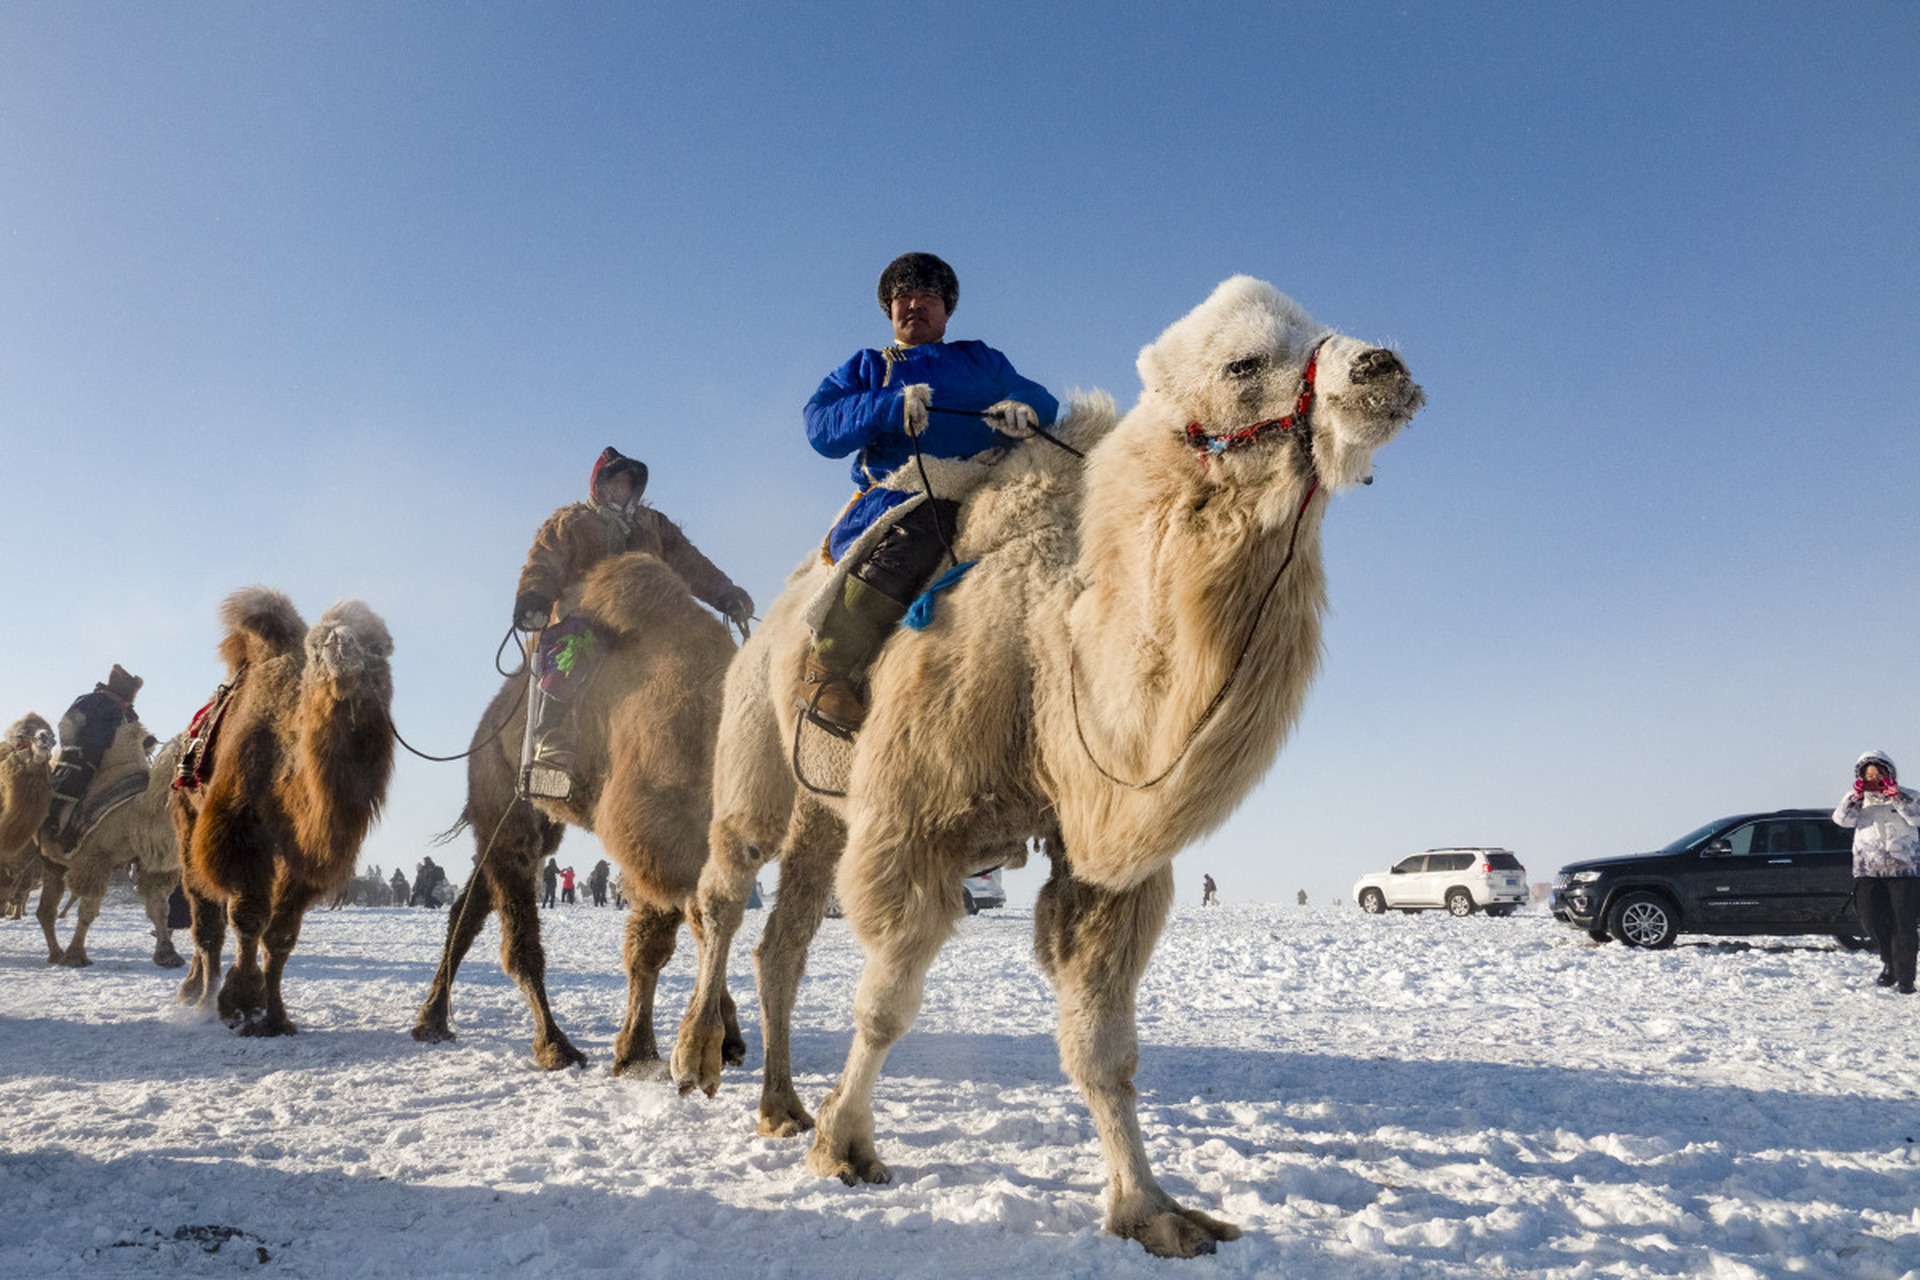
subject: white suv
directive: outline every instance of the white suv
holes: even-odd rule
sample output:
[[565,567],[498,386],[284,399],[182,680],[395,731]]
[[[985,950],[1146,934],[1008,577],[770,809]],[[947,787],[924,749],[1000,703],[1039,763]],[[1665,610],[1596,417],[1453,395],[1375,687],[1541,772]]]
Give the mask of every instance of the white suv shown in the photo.
[[1515,907],[1529,899],[1525,869],[1512,852],[1495,848],[1447,848],[1431,850],[1402,859],[1388,872],[1365,875],[1354,885],[1354,897],[1365,912],[1378,915],[1391,908],[1410,913],[1424,909],[1444,908],[1453,916],[1467,916],[1479,909],[1494,917],[1510,915]]

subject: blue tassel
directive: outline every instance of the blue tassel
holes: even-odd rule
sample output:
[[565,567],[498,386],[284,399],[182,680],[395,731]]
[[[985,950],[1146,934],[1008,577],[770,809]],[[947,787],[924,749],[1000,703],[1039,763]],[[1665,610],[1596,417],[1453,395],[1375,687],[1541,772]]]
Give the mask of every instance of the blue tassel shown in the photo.
[[957,584],[977,562],[970,561],[955,565],[926,588],[909,607],[902,624],[913,631],[921,631],[931,624],[934,618],[936,594]]

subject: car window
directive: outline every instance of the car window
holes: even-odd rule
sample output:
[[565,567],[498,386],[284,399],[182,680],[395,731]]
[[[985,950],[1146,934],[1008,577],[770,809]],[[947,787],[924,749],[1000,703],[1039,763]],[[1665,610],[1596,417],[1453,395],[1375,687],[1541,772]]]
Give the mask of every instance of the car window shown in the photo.
[[1425,854],[1411,856],[1402,860],[1392,868],[1392,874],[1414,874],[1422,872],[1425,868],[1427,858]]
[[1662,848],[1659,852],[1666,853],[1679,853],[1687,851],[1713,833],[1726,819],[1721,819],[1698,828],[1678,838]]
[[1850,852],[1852,848],[1852,832],[1841,827],[1829,819],[1816,819],[1811,821],[1815,830],[1811,835],[1810,848],[1822,851],[1843,851]]
[[1487,855],[1486,860],[1489,866],[1494,870],[1523,870],[1522,865],[1515,854],[1504,852],[1492,852]]
[[1806,818],[1761,820],[1740,829],[1752,835],[1744,849],[1736,841],[1734,853],[1763,856],[1804,853],[1822,847],[1826,839],[1821,820]]
[[1476,855],[1472,853],[1453,853],[1445,856],[1446,860],[1446,870],[1455,872],[1468,870],[1474,865],[1477,859]]
[[1750,856],[1758,852],[1763,854],[1766,850],[1764,837],[1760,839],[1756,850],[1756,839],[1763,824],[1750,822],[1742,824],[1724,833],[1721,838],[1729,844],[1731,852],[1734,856]]

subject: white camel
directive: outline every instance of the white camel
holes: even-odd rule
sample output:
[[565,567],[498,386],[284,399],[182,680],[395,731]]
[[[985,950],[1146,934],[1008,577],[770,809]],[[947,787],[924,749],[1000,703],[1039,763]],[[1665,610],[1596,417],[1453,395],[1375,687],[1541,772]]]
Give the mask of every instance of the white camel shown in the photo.
[[[118,727],[89,788],[90,795],[110,795],[125,788],[128,793],[93,820],[69,852],[49,837],[39,842],[46,878],[37,914],[49,951],[49,963],[81,968],[93,963],[85,948],[88,934],[113,876],[131,864],[137,893],[150,920],[155,943],[153,962],[161,968],[179,968],[186,963],[175,948],[168,924],[168,900],[182,879],[178,843],[169,808],[169,795],[180,748],[179,738],[164,744],[148,764],[150,736],[137,719]],[[79,905],[72,937],[64,948],[56,941],[55,915],[62,891],[71,892]]]
[[1411,419],[1425,398],[1394,353],[1326,330],[1268,284],[1236,276],[1139,354],[1142,398],[1117,425],[1100,402],[1078,405],[1061,433],[1088,451],[1084,466],[1043,440],[1024,443],[966,497],[956,557],[978,562],[939,602],[932,626],[893,637],[871,670],[872,713],[852,746],[844,788],[844,798],[795,787],[791,765],[813,728],[796,722],[807,608],[832,571],[803,565],[730,672],[715,779],[715,818],[700,907],[713,936],[672,1064],[682,1089],[718,1087],[720,1030],[716,992],[753,872],[768,857],[782,857],[781,897],[756,956],[767,1037],[761,1131],[792,1134],[812,1123],[792,1090],[786,1039],[794,992],[827,889],[835,888],[868,956],[855,1001],[855,1036],[841,1080],[821,1105],[807,1168],[849,1183],[890,1181],[873,1143],[872,1094],[888,1051],[917,1015],[927,968],[963,912],[960,880],[985,866],[1019,861],[1030,837],[1044,837],[1052,871],[1036,906],[1036,953],[1058,992],[1061,1063],[1090,1105],[1109,1172],[1107,1228],[1163,1256],[1208,1253],[1239,1230],[1168,1197],[1150,1170],[1134,1105],[1135,991],[1172,899],[1171,857],[1224,820],[1265,772],[1297,717],[1320,654],[1323,500],[1369,477],[1373,453]]

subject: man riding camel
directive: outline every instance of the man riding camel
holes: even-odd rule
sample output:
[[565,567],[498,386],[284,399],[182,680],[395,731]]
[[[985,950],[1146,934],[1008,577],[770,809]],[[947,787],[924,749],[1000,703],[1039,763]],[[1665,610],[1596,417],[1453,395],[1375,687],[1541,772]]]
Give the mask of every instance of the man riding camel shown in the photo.
[[115,663],[106,682],[97,684],[93,691],[74,700],[58,724],[60,746],[53,759],[52,783],[55,797],[43,829],[65,850],[71,852],[82,834],[78,818],[80,806],[105,753],[121,726],[138,720],[132,703],[144,682]]
[[[936,458],[969,458],[1026,437],[1055,419],[1058,403],[1044,388],[1019,374],[1003,354],[979,340],[944,341],[958,295],[958,280],[949,264],[929,253],[907,253],[887,265],[878,282],[878,301],[893,327],[894,346],[860,351],[825,379],[804,410],[808,438],[815,451],[833,459],[853,455],[851,475],[859,490],[829,532],[822,555],[835,564],[870,526],[911,494],[880,486],[887,476],[913,459],[914,451]],[[938,568],[953,535],[959,503],[930,496],[886,530],[863,552],[818,626],[804,669],[809,714],[845,731],[856,729],[867,715],[862,689],[867,666]],[[959,412],[931,417],[915,439],[904,411],[903,388],[917,384],[930,385],[933,408]]]
[[542,633],[532,651],[528,724],[519,786],[521,797],[564,799],[571,794],[574,777],[574,726],[570,714],[574,697],[589,682],[596,660],[596,636],[583,620],[559,612],[567,591],[598,561],[627,552],[649,552],[682,577],[692,594],[744,630],[754,612],[752,598],[700,552],[670,519],[641,502],[649,474],[645,464],[608,446],[598,457],[590,474],[589,502],[571,504],[556,511],[538,530],[519,579],[513,617],[518,630]]

